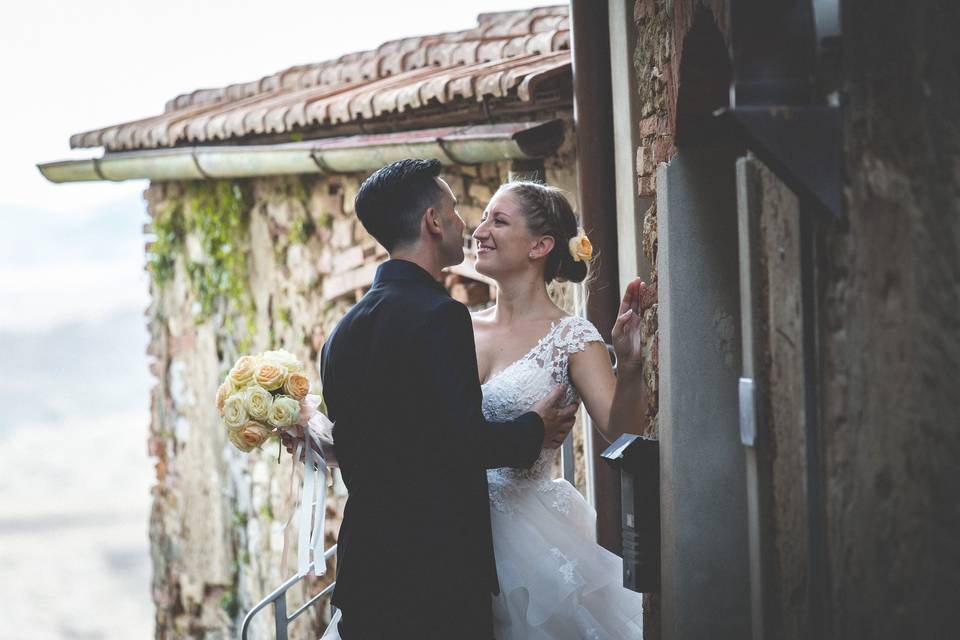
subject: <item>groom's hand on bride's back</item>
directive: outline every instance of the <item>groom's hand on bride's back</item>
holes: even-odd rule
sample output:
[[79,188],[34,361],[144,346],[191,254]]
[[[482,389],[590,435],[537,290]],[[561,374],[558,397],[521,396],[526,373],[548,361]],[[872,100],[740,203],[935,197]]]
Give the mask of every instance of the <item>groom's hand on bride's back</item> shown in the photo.
[[565,404],[565,389],[558,385],[544,398],[533,407],[533,411],[539,414],[544,424],[544,433],[543,448],[555,449],[559,447],[573,426],[579,404]]

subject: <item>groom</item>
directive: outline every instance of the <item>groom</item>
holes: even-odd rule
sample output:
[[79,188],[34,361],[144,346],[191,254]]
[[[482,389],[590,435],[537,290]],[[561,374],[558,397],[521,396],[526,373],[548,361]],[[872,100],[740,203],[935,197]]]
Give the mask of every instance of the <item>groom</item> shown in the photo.
[[439,282],[442,268],[462,262],[464,225],[451,190],[439,176],[440,162],[410,159],[384,166],[363,182],[354,205],[361,223],[389,252],[391,259],[379,267],[371,289],[340,321],[322,349],[321,374],[340,470],[349,492],[338,542],[337,581],[332,601],[343,613],[338,629],[343,640],[416,639],[492,639],[491,593],[499,592],[493,553],[485,468],[531,466],[543,447],[557,448],[571,428],[576,406],[562,407],[559,387],[531,411],[507,423],[486,422],[481,411],[481,394],[471,322],[467,309],[450,297]]

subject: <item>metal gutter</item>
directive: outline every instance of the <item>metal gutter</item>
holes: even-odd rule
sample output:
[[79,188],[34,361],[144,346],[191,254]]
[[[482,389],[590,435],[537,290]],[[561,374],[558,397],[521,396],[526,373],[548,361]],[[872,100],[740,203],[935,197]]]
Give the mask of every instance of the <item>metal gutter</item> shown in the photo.
[[443,128],[385,134],[359,135],[306,142],[269,145],[235,145],[180,147],[169,149],[107,153],[100,157],[37,164],[38,170],[52,183],[146,179],[156,181],[179,180],[199,180],[316,173],[343,173],[368,171],[400,159],[412,157],[439,159],[444,165],[465,164],[546,157],[554,153],[563,140],[564,124],[559,120]]

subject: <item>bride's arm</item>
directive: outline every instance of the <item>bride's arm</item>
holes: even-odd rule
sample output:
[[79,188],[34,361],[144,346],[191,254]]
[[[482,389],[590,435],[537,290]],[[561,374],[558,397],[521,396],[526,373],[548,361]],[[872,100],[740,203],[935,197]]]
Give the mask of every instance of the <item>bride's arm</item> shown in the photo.
[[615,377],[605,346],[597,342],[588,343],[584,351],[571,354],[569,364],[570,377],[593,422],[606,441],[611,442],[626,432],[635,432],[648,414],[649,403],[648,390],[643,379],[643,338],[642,313],[656,301],[656,290],[636,278],[627,288],[612,335],[618,362],[618,371]]
[[648,409],[648,396],[646,386],[643,381],[641,367],[624,367],[621,362],[615,377],[606,348],[602,343],[590,342],[583,351],[570,355],[570,378],[594,424],[606,442],[612,442],[624,432],[634,432],[640,427]]

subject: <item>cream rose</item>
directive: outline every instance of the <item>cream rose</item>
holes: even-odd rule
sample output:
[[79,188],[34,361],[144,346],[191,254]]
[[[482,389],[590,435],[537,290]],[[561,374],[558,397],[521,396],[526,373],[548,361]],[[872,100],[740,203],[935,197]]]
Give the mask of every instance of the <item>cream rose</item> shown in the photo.
[[221,384],[216,393],[216,404],[218,411],[223,412],[224,404],[227,398],[233,391],[233,384],[228,380]]
[[303,400],[309,392],[310,388],[310,383],[307,377],[299,373],[290,373],[283,387],[284,392],[298,401]]
[[261,356],[261,361],[272,363],[284,368],[291,373],[303,373],[304,367],[302,363],[290,352],[282,350],[265,351]]
[[279,396],[275,398],[269,414],[269,421],[272,425],[282,429],[286,429],[294,424],[300,414],[300,405],[298,401],[293,398],[286,396]]
[[260,423],[253,421],[248,421],[241,426],[228,429],[228,438],[233,445],[244,452],[249,452],[253,449],[262,445],[271,435],[272,431]]
[[222,415],[224,422],[231,427],[238,427],[245,423],[248,417],[246,412],[244,394],[241,392],[235,392],[225,399]]
[[257,420],[267,420],[273,401],[273,397],[270,392],[258,385],[251,385],[244,391],[245,404],[245,408],[249,416]]
[[242,356],[236,362],[228,375],[229,380],[237,390],[249,384],[253,379],[258,363],[257,359],[252,356]]
[[285,367],[269,362],[261,362],[256,368],[254,378],[259,385],[269,391],[273,391],[282,387],[288,376],[288,372]]
[[590,241],[581,229],[577,236],[570,239],[568,245],[570,253],[574,260],[578,262],[584,261],[588,262],[592,259],[593,249],[592,245]]

